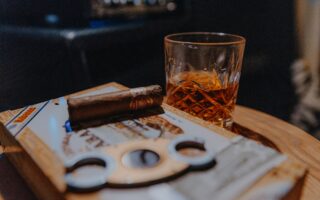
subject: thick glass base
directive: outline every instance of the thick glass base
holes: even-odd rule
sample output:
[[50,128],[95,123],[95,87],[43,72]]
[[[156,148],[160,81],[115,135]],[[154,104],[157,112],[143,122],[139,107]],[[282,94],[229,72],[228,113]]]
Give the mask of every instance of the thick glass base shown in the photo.
[[233,119],[231,118],[227,118],[229,119],[221,119],[220,121],[214,122],[213,123],[218,126],[224,128],[228,130],[231,130],[232,128],[233,123]]

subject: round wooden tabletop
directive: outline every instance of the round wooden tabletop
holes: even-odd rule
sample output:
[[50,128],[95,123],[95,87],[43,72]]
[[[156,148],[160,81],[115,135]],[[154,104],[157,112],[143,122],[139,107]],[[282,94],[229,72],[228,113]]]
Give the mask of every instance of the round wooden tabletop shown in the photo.
[[294,160],[305,164],[308,169],[308,173],[303,188],[301,199],[320,199],[320,141],[298,128],[284,121],[264,113],[248,108],[241,106],[237,106],[234,115],[235,126],[239,126],[257,134],[250,137],[258,138],[266,138],[274,144],[279,151],[289,156]]
[[[320,142],[316,139],[300,129],[286,122],[261,112],[241,106],[237,106],[234,115],[235,124],[234,129],[246,135],[247,137],[258,140],[265,140],[261,142],[278,149],[278,150],[289,156],[294,160],[305,164],[309,171],[306,178],[301,199],[320,199]],[[12,166],[2,154],[2,149],[0,145],[0,177],[2,177],[0,183],[0,199],[17,199],[21,198],[26,199],[33,199],[34,197],[27,188],[22,180],[15,171]]]

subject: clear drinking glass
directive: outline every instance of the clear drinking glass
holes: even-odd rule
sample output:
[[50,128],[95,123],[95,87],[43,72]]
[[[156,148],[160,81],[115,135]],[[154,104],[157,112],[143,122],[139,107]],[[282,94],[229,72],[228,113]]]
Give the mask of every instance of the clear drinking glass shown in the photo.
[[243,57],[245,46],[245,38],[241,36],[222,33],[216,33],[196,32],[194,33],[181,33],[169,35],[165,37],[165,63],[167,95],[166,102],[170,105],[215,124],[226,128],[230,128],[232,124],[232,113],[234,109],[237,97]]

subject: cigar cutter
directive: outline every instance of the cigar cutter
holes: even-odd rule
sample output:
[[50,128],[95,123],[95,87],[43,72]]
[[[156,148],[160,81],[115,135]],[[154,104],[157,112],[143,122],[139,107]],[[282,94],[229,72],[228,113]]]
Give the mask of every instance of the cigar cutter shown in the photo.
[[[70,159],[68,163],[65,163],[66,169],[65,181],[69,187],[78,190],[88,190],[102,187],[108,185],[115,187],[127,187],[144,186],[161,182],[180,175],[188,170],[195,170],[209,167],[214,165],[215,159],[215,151],[206,143],[205,139],[198,136],[186,135],[187,134],[176,137],[172,140],[162,138],[133,140],[120,144],[108,146],[95,151],[83,153]],[[92,167],[100,169],[98,170],[89,172],[81,168]]]

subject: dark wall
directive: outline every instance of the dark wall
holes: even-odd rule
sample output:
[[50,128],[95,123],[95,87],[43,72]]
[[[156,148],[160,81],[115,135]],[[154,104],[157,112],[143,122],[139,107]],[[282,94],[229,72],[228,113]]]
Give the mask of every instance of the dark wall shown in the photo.
[[13,24],[29,26],[43,26],[47,25],[46,16],[51,15],[59,16],[59,20],[62,25],[60,26],[68,27],[66,26],[76,27],[85,24],[84,19],[89,15],[88,2],[87,0],[26,0],[28,1],[20,0],[0,0],[0,22],[7,24]]
[[[287,120],[295,101],[290,79],[290,72],[289,67],[295,55],[293,35],[293,2],[289,0],[276,1],[268,0],[257,1],[253,0],[191,0],[190,9],[186,16],[153,20],[128,21],[132,26],[129,30],[125,29],[96,36],[92,35],[92,31],[102,32],[99,28],[85,32],[76,40],[71,41],[76,43],[72,48],[80,48],[83,56],[70,58],[69,51],[71,42],[52,43],[52,36],[40,41],[31,39],[24,41],[22,36],[12,37],[6,33],[6,40],[0,30],[0,77],[3,81],[1,87],[0,110],[16,107],[22,105],[63,95],[70,91],[77,90],[77,82],[70,82],[69,77],[76,74],[67,71],[75,59],[77,65],[86,65],[91,77],[91,86],[111,81],[117,81],[132,87],[157,83],[164,85],[163,38],[166,34],[177,32],[192,31],[202,31],[225,32],[239,34],[246,37],[247,42],[238,102],[241,104],[267,112]],[[91,45],[86,46],[84,41],[91,41]],[[32,74],[30,79],[26,79],[26,74]],[[26,91],[37,91],[30,94]]]

